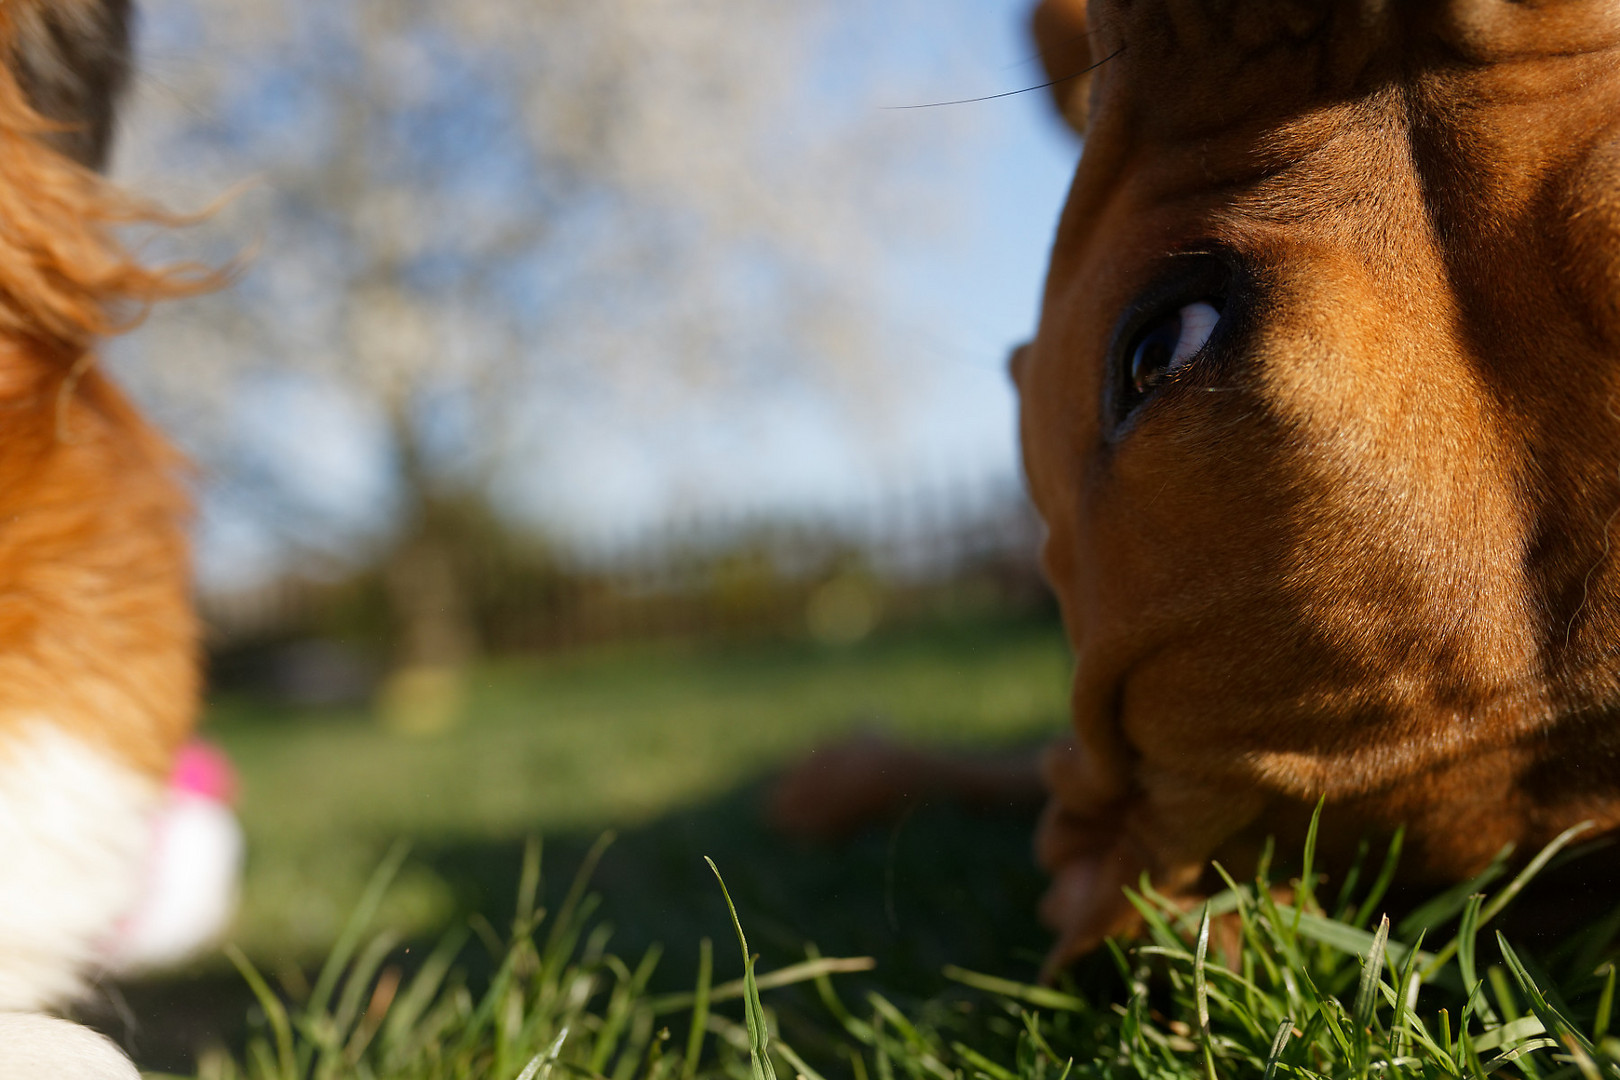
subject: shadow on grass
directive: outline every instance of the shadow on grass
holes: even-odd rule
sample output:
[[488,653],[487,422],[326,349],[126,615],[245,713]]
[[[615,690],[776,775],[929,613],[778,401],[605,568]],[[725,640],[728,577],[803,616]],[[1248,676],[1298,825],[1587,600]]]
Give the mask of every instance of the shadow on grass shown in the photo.
[[[700,939],[714,939],[718,981],[742,974],[723,900],[702,856],[712,856],[723,874],[764,971],[803,959],[809,941],[825,955],[870,955],[879,961],[874,973],[838,984],[849,995],[879,985],[890,998],[932,997],[946,984],[940,972],[946,963],[1023,979],[1032,978],[1048,939],[1033,917],[1042,882],[1031,855],[1032,815],[973,815],[946,804],[920,804],[894,825],[872,828],[843,844],[824,846],[788,841],[765,827],[761,807],[764,782],[754,782],[707,803],[620,832],[593,875],[592,890],[602,898],[595,919],[615,928],[608,949],[633,963],[655,942],[666,949],[650,988],[656,991],[688,989],[695,975]],[[254,1006],[246,985],[232,973],[146,981],[111,989],[85,1018],[121,1041],[146,1069],[185,1073],[194,1069],[197,1049],[211,1045],[240,1046]],[[526,836],[417,844],[410,857],[434,871],[455,890],[460,921],[482,914],[503,934],[512,910]],[[544,836],[542,904],[557,906],[598,833]],[[487,975],[489,956],[475,944],[463,954],[470,981],[477,985]],[[434,944],[419,940],[400,950],[397,959],[407,969]],[[785,1025],[806,1001],[782,1000]]]

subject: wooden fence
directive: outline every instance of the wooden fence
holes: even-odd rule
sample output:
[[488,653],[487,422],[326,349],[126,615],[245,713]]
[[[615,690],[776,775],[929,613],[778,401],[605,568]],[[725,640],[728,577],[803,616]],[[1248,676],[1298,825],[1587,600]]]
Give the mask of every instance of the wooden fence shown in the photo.
[[[1019,485],[1002,482],[946,485],[904,491],[831,515],[709,517],[671,523],[606,549],[557,554],[538,545],[506,544],[464,553],[460,570],[483,647],[493,652],[567,649],[597,643],[667,637],[724,638],[806,633],[831,642],[855,640],[881,624],[925,617],[1039,609],[1050,602],[1036,566],[1040,527]],[[249,590],[201,595],[200,603],[216,653],[321,636],[386,643],[389,629],[376,574],[361,574],[345,581],[313,581],[292,577]]]

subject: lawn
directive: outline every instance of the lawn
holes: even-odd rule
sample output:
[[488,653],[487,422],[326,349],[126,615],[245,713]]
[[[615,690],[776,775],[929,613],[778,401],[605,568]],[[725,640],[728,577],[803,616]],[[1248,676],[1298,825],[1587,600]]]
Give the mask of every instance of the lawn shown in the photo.
[[[1056,626],[1035,621],[912,629],[839,651],[788,642],[722,650],[648,649],[482,666],[467,720],[432,740],[392,735],[363,712],[286,712],[244,699],[216,703],[212,730],[241,766],[251,853],[236,972],[218,956],[173,977],[109,990],[94,1021],[123,1040],[145,1068],[209,1080],[504,1080],[852,1077],[856,1080],[1421,1079],[1620,1080],[1612,956],[1620,918],[1601,868],[1613,858],[1553,859],[1526,901],[1506,858],[1480,878],[1429,898],[1386,894],[1396,855],[1370,851],[1360,869],[1335,882],[1314,871],[1309,844],[1189,913],[1139,894],[1150,934],[1094,954],[1054,988],[1031,985],[1046,939],[1032,917],[1041,882],[1029,859],[1030,820],[927,805],[832,848],[789,843],[762,825],[759,802],[773,772],[815,743],[863,726],[934,743],[991,748],[1036,743],[1062,727],[1068,658]],[[806,983],[801,966],[813,957],[871,957],[871,968]],[[757,953],[763,996],[741,986],[745,950]],[[734,919],[704,856],[712,857],[736,905]],[[387,890],[370,885],[380,864],[394,869]],[[582,865],[594,865],[587,890],[572,884]],[[798,965],[799,981],[783,987],[775,974]]]
[[[880,956],[886,984],[928,993],[947,962],[1029,976],[1045,940],[1032,918],[1040,884],[1029,855],[1030,820],[974,817],[933,805],[832,849],[788,843],[763,827],[759,801],[771,774],[819,742],[862,728],[934,743],[986,747],[1038,743],[1064,726],[1069,658],[1056,623],[1037,620],[938,626],[888,633],[844,649],[784,641],[718,648],[665,646],[485,663],[477,671],[465,720],[429,739],[391,734],[363,710],[287,710],[242,697],[213,703],[206,731],[231,754],[242,775],[241,811],[250,851],[243,907],[232,939],[276,980],[295,989],[329,949],[373,870],[396,839],[409,839],[412,850],[377,919],[422,949],[448,927],[479,914],[500,925],[509,915],[527,839],[544,841],[542,897],[555,902],[590,845],[610,828],[618,835],[594,877],[615,950],[630,956],[657,940],[669,948],[654,984],[687,985],[700,941],[727,932],[726,911],[702,856],[717,860],[767,966],[800,959],[807,939],[829,952]],[[245,991],[237,974],[216,956],[183,977],[128,988],[144,1023],[149,1063],[178,1068],[187,1039],[235,1038],[229,1006],[199,1018],[227,997],[238,1003]],[[171,1031],[164,1012],[186,1012],[191,1022]]]

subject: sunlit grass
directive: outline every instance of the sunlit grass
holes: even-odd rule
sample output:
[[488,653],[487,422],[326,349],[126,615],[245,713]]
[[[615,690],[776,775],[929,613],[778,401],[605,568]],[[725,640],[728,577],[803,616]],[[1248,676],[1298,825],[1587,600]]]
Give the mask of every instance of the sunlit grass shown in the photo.
[[[365,885],[367,871],[400,835],[435,850],[503,842],[519,846],[526,835],[594,835],[602,829],[634,827],[714,800],[800,755],[809,746],[863,725],[918,740],[984,745],[1043,738],[1063,725],[1069,658],[1056,624],[1040,621],[903,631],[839,650],[788,642],[719,650],[676,646],[617,650],[550,660],[510,660],[482,664],[471,673],[465,718],[438,736],[417,739],[389,732],[364,709],[295,710],[243,699],[216,702],[207,732],[225,745],[244,776],[241,810],[251,855],[236,941],[261,962],[316,963],[332,943]],[[406,867],[385,905],[384,919],[408,934],[433,933],[451,917],[462,884],[423,861]],[[760,849],[761,858],[776,857],[775,844]],[[743,823],[715,822],[735,834]]]
[[[661,952],[653,947],[629,963],[612,954],[610,931],[594,921],[587,883],[594,853],[554,913],[537,908],[538,847],[525,858],[515,916],[505,943],[487,942],[498,962],[485,987],[472,990],[454,960],[465,935],[453,935],[407,979],[390,961],[393,935],[366,937],[400,857],[385,862],[316,982],[290,1001],[239,955],[238,962],[258,993],[262,1016],[242,1058],[212,1055],[199,1074],[208,1080],[540,1080],[554,1076],[660,1080],[805,1078],[1051,1080],[1075,1077],[1213,1080],[1217,1078],[1522,1077],[1531,1080],[1620,1078],[1620,1041],[1612,1036],[1615,970],[1607,959],[1619,922],[1611,917],[1569,938],[1539,964],[1487,926],[1579,829],[1565,834],[1496,892],[1452,889],[1393,924],[1381,909],[1399,847],[1357,893],[1358,872],[1328,899],[1312,866],[1314,823],[1288,905],[1276,900],[1265,860],[1252,882],[1234,883],[1196,911],[1187,912],[1144,889],[1132,896],[1148,926],[1143,940],[1110,944],[1102,961],[1117,977],[1048,987],[947,967],[932,998],[900,999],[871,986],[853,999],[841,973],[866,966],[863,959],[824,960],[813,951],[787,971],[758,971],[728,893],[725,901],[742,956],[704,944],[687,994],[653,994],[647,988]],[[813,985],[820,1019],[787,1031],[777,1004],[781,986]],[[1505,877],[1504,862],[1473,883],[1482,887]]]

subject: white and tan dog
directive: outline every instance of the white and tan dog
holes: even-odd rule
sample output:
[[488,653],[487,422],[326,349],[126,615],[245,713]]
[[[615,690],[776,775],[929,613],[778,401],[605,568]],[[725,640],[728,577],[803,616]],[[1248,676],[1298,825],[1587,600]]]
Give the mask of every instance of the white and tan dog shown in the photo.
[[114,190],[97,172],[106,158],[115,103],[128,77],[130,12],[127,0],[5,0],[0,5],[0,1080],[134,1076],[133,1067],[110,1043],[86,1030],[41,1014],[80,995],[139,899],[153,826],[173,758],[193,724],[198,691],[197,628],[188,597],[187,504],[177,456],[95,366],[94,342],[125,329],[154,301],[198,289],[199,277],[145,268],[118,242],[116,226],[156,216]]

